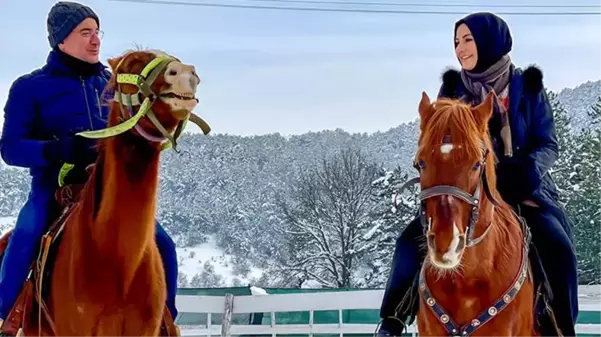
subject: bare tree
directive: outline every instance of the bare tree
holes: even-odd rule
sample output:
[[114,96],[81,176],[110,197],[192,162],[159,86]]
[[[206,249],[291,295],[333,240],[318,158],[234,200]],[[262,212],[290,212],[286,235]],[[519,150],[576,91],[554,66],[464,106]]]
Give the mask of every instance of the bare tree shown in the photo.
[[300,174],[300,179],[293,187],[289,198],[279,200],[285,221],[283,230],[288,242],[287,254],[282,255],[283,259],[276,267],[282,278],[286,278],[291,282],[312,279],[317,281],[325,287],[349,287],[353,285],[353,270],[365,248],[364,234],[371,228],[371,214],[375,205],[372,196],[371,184],[378,177],[379,167],[368,160],[366,156],[357,149],[348,148],[342,150],[331,158],[324,158],[319,166],[310,168]]

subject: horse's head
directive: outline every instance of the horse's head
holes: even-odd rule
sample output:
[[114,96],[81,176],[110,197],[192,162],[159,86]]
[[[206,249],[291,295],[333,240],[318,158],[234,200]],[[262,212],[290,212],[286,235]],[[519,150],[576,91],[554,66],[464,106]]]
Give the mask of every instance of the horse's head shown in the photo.
[[132,51],[118,57],[109,59],[108,62],[114,72],[107,89],[115,93],[109,124],[113,126],[113,134],[119,134],[134,127],[136,133],[151,142],[164,142],[169,138],[175,147],[175,141],[180,134],[185,124],[189,120],[201,127],[205,134],[209,132],[208,126],[197,116],[192,113],[198,102],[196,95],[200,80],[193,65],[185,64],[176,58],[157,51]]
[[431,264],[440,269],[453,269],[459,267],[465,248],[469,246],[480,208],[482,191],[486,186],[486,181],[494,177],[494,171],[485,168],[494,168],[494,156],[489,154],[490,144],[488,133],[488,121],[492,113],[494,94],[489,94],[483,103],[476,107],[472,107],[457,100],[442,99],[432,103],[426,93],[423,93],[419,108],[421,123],[421,130],[415,164],[420,173],[422,209],[421,217],[426,230],[428,253]]

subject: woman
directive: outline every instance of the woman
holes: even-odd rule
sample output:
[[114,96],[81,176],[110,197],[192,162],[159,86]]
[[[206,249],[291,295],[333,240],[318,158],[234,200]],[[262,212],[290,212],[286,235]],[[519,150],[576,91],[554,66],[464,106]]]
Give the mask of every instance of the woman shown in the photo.
[[[456,98],[475,105],[479,104],[490,90],[494,90],[499,99],[489,127],[498,162],[497,171],[497,186],[504,200],[513,206],[519,214],[525,218],[531,229],[532,237],[553,293],[551,305],[558,327],[565,336],[575,336],[575,324],[578,312],[577,293],[577,262],[571,238],[571,227],[558,201],[558,195],[548,171],[554,164],[558,155],[558,146],[554,128],[553,113],[544,89],[541,71],[532,65],[523,71],[512,64],[509,54],[512,48],[512,37],[504,20],[491,13],[474,13],[458,21],[455,25],[455,52],[462,69],[444,71],[439,97]],[[379,335],[399,335],[407,317],[415,314],[417,301],[406,301],[417,296],[415,289],[410,289],[425,255],[418,247],[422,233],[418,217],[406,229],[397,241],[390,277],[381,307],[382,326]],[[552,322],[542,322],[542,336],[557,335]]]
[[[504,200],[513,206],[527,221],[532,231],[532,236],[553,292],[552,307],[559,327],[565,336],[575,336],[574,328],[578,311],[576,258],[571,239],[571,226],[559,204],[557,191],[548,170],[554,165],[558,155],[558,147],[554,127],[553,113],[544,89],[541,71],[532,65],[523,71],[513,65],[509,56],[512,46],[512,39],[507,23],[492,13],[474,13],[457,22],[455,26],[455,51],[462,68],[460,72],[448,69],[443,76],[443,82],[439,96],[461,99],[472,104],[479,104],[489,91],[493,90],[498,94],[499,100],[489,126],[496,154],[499,161],[497,168],[498,181],[497,186]],[[550,331],[542,335],[554,334]]]

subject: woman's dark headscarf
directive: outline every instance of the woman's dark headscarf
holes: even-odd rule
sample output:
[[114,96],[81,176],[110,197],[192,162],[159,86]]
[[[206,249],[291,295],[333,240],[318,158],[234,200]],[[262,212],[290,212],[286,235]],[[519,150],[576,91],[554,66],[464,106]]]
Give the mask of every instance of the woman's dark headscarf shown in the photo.
[[499,17],[491,13],[483,12],[479,12],[471,14],[456,22],[454,35],[456,35],[457,27],[463,23],[469,28],[474,38],[478,54],[477,66],[469,72],[475,73],[479,73],[484,71],[494,64],[511,51],[512,47],[512,38],[507,23]]

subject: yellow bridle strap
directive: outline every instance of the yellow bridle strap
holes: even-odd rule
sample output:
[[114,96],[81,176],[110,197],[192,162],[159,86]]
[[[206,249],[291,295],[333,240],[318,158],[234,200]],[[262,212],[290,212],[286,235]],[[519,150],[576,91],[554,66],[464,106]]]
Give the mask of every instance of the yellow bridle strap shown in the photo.
[[[150,111],[152,103],[149,97],[146,97],[142,103],[137,113],[131,118],[117,125],[108,128],[97,130],[79,132],[78,135],[88,138],[98,139],[112,137],[123,133],[133,128],[140,119]],[[134,74],[117,74],[117,83],[122,84],[129,84],[136,85],[139,89],[144,84],[146,79],[151,72],[153,70],[163,62],[167,63],[176,60],[169,56],[159,56],[147,64],[142,71],[140,75]],[[149,87],[157,76],[153,76],[150,80],[151,83],[146,83]],[[117,94],[121,94],[118,90]]]
[[107,128],[98,130],[86,131],[79,132],[76,134],[87,138],[97,139],[106,138],[118,135],[123,133],[133,128],[138,121],[150,110],[151,103],[149,98],[145,98],[138,111],[133,117],[127,120],[120,124]]
[[[146,97],[140,105],[138,112],[132,117],[117,125],[103,129],[97,130],[85,131],[75,134],[86,138],[96,139],[107,138],[121,134],[135,127],[136,123],[151,110],[152,102],[150,98]],[[161,56],[154,59],[145,66],[140,75],[134,74],[117,74],[117,83],[122,84],[131,84],[137,86],[139,89],[138,93],[143,90],[142,86],[145,85],[148,90],[158,75],[153,73],[150,79],[148,77],[157,67],[163,63],[167,64],[175,59],[169,56]],[[60,187],[64,186],[64,180],[67,175],[75,166],[69,163],[64,163],[61,167],[58,176],[58,184]],[[161,151],[172,147],[171,142],[166,142],[162,147]],[[118,90],[115,95],[121,94]],[[119,68],[120,63],[116,69]],[[149,83],[145,82],[147,79]],[[122,104],[125,102],[118,102]]]

